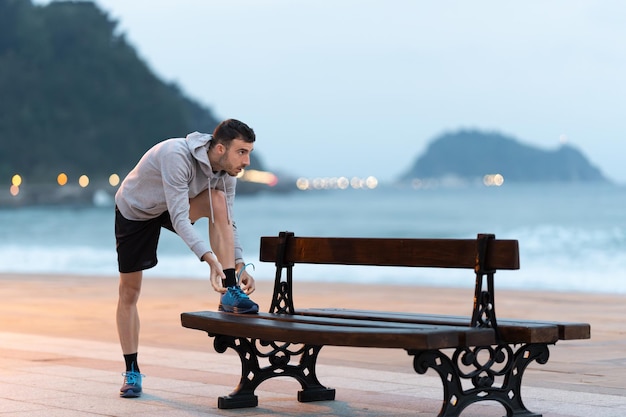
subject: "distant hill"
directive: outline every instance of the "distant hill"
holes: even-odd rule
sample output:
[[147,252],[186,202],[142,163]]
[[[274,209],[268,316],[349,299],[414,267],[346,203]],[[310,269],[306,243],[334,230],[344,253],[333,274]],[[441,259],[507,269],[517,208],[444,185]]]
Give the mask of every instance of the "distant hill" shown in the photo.
[[[170,137],[180,137],[196,130],[210,133],[219,121],[208,108],[188,97],[174,84],[165,83],[155,76],[117,29],[117,22],[112,20],[92,2],[55,1],[45,6],[34,6],[30,0],[0,0],[0,180],[6,185],[14,173],[19,173],[29,183],[55,183],[58,172],[65,172],[72,181],[84,173],[95,180],[108,177],[111,173],[126,174],[148,148],[157,142]],[[263,169],[256,154],[252,160],[252,168]]]
[[591,165],[582,153],[572,146],[564,144],[554,151],[544,150],[523,144],[513,138],[497,133],[488,133],[475,130],[462,130],[457,132],[444,134],[432,141],[423,154],[416,159],[412,167],[401,177],[401,181],[409,181],[415,179],[436,179],[451,178],[470,181],[481,179],[487,174],[501,174],[507,182],[609,182],[598,169]]

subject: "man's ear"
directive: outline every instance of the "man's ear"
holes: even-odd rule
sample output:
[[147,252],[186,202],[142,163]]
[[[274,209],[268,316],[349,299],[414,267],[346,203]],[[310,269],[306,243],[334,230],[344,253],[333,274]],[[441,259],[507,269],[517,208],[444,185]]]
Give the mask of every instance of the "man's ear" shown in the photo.
[[215,146],[215,150],[216,150],[218,154],[224,154],[226,151],[226,147],[221,143],[217,143]]

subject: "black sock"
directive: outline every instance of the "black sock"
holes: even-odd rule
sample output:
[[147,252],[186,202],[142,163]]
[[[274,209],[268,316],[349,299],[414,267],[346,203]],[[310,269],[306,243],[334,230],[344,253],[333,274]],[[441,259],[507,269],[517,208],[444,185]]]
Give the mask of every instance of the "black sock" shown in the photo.
[[226,278],[222,280],[222,285],[227,288],[228,287],[233,287],[237,285],[236,277],[236,273],[234,268],[230,268],[223,271],[226,277]]
[[126,364],[126,371],[129,372],[133,371],[138,373],[140,372],[139,367],[137,363],[137,353],[132,353],[134,354],[130,354],[124,355],[124,359]]

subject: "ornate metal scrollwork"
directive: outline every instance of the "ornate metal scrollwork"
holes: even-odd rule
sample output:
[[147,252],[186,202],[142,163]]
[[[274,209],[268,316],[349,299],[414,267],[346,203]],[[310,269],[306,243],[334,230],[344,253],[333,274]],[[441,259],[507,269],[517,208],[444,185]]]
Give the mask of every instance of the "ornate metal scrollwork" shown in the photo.
[[[541,415],[531,412],[524,406],[521,395],[522,377],[527,366],[533,361],[544,364],[548,361],[549,351],[546,344],[526,344],[521,346],[515,351],[511,346],[504,344],[494,346],[458,347],[450,357],[440,350],[414,351],[408,351],[414,358],[414,370],[422,375],[430,368],[437,372],[443,384],[444,390],[444,398],[439,417],[458,417],[467,406],[480,401],[496,401],[503,405],[507,412],[507,416],[541,417]],[[468,389],[463,389],[463,381],[469,381],[472,387]]]
[[[265,380],[279,376],[289,376],[295,379],[300,383],[302,390],[298,394],[298,400],[302,402],[325,400],[333,400],[335,396],[335,390],[322,386],[316,376],[316,361],[322,346],[317,346],[287,343],[286,342],[262,341],[255,339],[215,335],[214,346],[217,352],[224,353],[227,348],[232,348],[238,353],[242,366],[242,374],[239,384],[231,394],[218,399],[218,408],[230,408],[253,407],[258,405],[258,400],[253,391]],[[261,365],[260,361],[266,362]]]
[[[490,241],[496,238],[494,234],[478,234],[477,241],[475,265],[475,280],[474,303],[470,325],[471,327],[488,328],[492,328],[496,335],[497,340],[500,340],[495,307],[495,294],[494,277],[495,271],[486,267],[488,247]],[[483,283],[486,278],[487,288],[483,290]]]
[[471,380],[475,388],[489,388],[493,385],[497,378],[507,374],[513,364],[512,358],[513,354],[512,348],[508,345],[500,345],[496,346],[482,346],[471,348],[460,348],[456,349],[453,355],[452,360],[459,372],[459,377]]
[[474,313],[472,327],[488,328],[497,328],[493,298],[492,292],[486,291],[480,291],[478,294]]
[[[287,240],[294,237],[294,232],[280,232],[279,237],[279,244],[277,248],[276,260],[275,264],[276,268],[274,288],[272,301],[270,309],[270,313],[285,314],[294,314],[294,309],[292,293],[292,283],[293,263],[285,261],[285,253]],[[286,269],[286,281],[283,281],[282,276],[283,269]]]
[[284,281],[276,283],[276,287],[274,291],[271,309],[270,312],[280,314],[293,314],[293,304],[291,287],[289,283]]

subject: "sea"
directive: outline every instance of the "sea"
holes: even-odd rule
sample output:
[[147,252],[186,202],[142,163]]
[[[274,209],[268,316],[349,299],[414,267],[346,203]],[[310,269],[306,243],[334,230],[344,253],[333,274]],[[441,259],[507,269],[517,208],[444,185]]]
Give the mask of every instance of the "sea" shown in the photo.
[[[237,196],[234,216],[250,271],[260,285],[272,285],[275,265],[258,261],[260,236],[273,236],[282,231],[289,231],[301,236],[419,238],[473,238],[480,233],[493,233],[498,238],[519,240],[521,269],[514,271],[497,271],[496,288],[531,290],[626,294],[626,186],[603,184],[504,184],[498,187],[468,186],[418,188],[383,186],[373,189],[325,190],[266,193]],[[111,203],[90,206],[44,206],[0,208],[0,273],[40,273],[81,275],[88,279],[117,275],[114,229],[114,209]],[[405,286],[437,286],[472,287],[474,283],[473,271],[412,268],[299,265],[294,268],[294,279],[318,282],[343,282],[356,284],[366,283]],[[159,265],[145,273],[145,279],[174,278],[209,279],[208,266],[199,261],[176,234],[163,230],[158,251]],[[194,227],[207,236],[208,222],[200,220]]]

